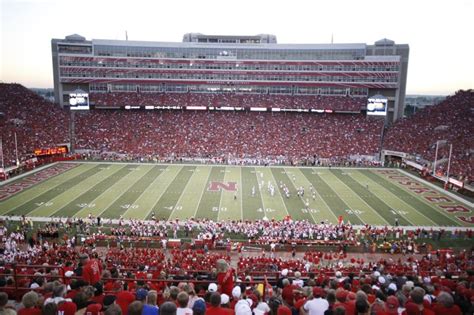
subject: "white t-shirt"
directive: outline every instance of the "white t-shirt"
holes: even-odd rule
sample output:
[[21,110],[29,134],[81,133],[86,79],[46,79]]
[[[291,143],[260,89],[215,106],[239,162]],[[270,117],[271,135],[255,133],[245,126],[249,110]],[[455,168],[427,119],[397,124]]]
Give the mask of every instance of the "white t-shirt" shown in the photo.
[[193,310],[189,308],[177,308],[177,313],[175,314],[180,315],[193,315]]
[[309,315],[324,315],[324,312],[329,308],[329,304],[327,300],[320,298],[313,298],[305,303],[303,307],[305,311],[307,311]]
[[294,279],[292,283],[292,284],[301,288],[303,287],[304,283],[305,282],[301,279]]

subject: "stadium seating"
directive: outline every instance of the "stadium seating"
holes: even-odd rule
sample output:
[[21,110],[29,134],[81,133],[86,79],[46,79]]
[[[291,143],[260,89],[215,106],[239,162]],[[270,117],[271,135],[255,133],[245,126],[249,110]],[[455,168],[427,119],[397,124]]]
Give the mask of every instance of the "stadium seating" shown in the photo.
[[29,90],[18,84],[0,84],[0,134],[2,135],[4,159],[6,166],[16,165],[15,138],[16,133],[18,148],[18,157],[20,162],[25,160],[32,156],[34,149],[38,148],[55,146],[55,145],[69,142],[69,113],[63,110]]
[[[454,95],[449,97],[440,104],[433,106],[429,106],[417,112],[413,116],[398,120],[388,131],[384,140],[384,148],[390,150],[405,152],[410,154],[419,155],[423,158],[430,161],[435,161],[436,142],[439,140],[447,140],[447,144],[453,144],[453,151],[450,175],[462,180],[472,181],[474,168],[474,156],[471,151],[474,147],[474,120],[473,116],[474,96],[474,91],[459,91]],[[438,160],[448,157],[449,151],[447,146],[439,149],[438,156]],[[447,162],[439,167],[443,172],[447,172]]]
[[[50,238],[28,240],[29,247],[23,234],[0,224],[1,239],[3,244],[0,268],[0,311],[18,309],[19,314],[30,313],[37,309],[36,314],[48,314],[46,305],[53,302],[58,309],[66,306],[96,314],[111,306],[114,300],[123,311],[132,314],[133,307],[128,305],[137,302],[141,308],[151,290],[155,290],[157,306],[165,308],[166,301],[176,302],[179,292],[186,292],[189,296],[186,305],[193,308],[201,303],[210,311],[214,306],[211,296],[214,292],[222,293],[227,282],[225,275],[229,274],[240,289],[234,289],[221,299],[230,298],[230,306],[225,306],[235,310],[235,314],[242,314],[238,305],[242,293],[251,299],[251,308],[259,310],[266,302],[271,307],[283,306],[296,311],[302,307],[312,307],[306,302],[321,296],[323,300],[331,301],[330,295],[335,295],[337,302],[330,307],[344,307],[347,314],[354,314],[350,301],[366,302],[376,314],[395,314],[393,304],[397,304],[405,314],[420,314],[411,312],[412,308],[432,310],[436,314],[469,314],[473,312],[474,278],[468,271],[472,266],[472,253],[465,251],[455,253],[451,250],[429,251],[422,255],[396,258],[392,256],[373,257],[336,252],[320,252],[307,250],[301,259],[290,259],[265,255],[240,256],[235,263],[236,270],[227,254],[202,250],[171,250],[152,248],[95,248],[95,242],[74,247],[74,237],[69,238],[66,233],[60,243]],[[401,241],[413,239],[418,231],[410,233],[400,233]],[[395,233],[398,228],[374,230],[384,238],[384,233]],[[358,237],[369,236],[375,231],[366,226],[364,233],[357,233]],[[91,272],[97,275],[98,282],[91,283]],[[23,303],[17,305],[13,300],[7,305],[6,297]],[[31,303],[32,296],[41,295],[40,303],[36,298]],[[294,229],[297,223],[288,223],[288,228]],[[210,230],[214,224],[210,223],[203,228]],[[71,224],[66,231],[71,232],[75,229]],[[28,224],[25,220],[23,228],[27,228]],[[50,229],[60,225],[51,224]]]
[[[193,157],[216,158],[227,160],[234,158],[276,158],[280,161],[290,162],[303,158],[330,159],[334,162],[344,160],[350,155],[371,155],[379,153],[382,119],[367,118],[361,114],[316,114],[188,111],[134,111],[104,110],[78,113],[76,117],[76,148],[123,154],[136,159]],[[436,140],[446,140],[454,145],[451,173],[458,178],[472,180],[474,161],[471,151],[474,143],[472,113],[473,91],[459,92],[439,105],[425,108],[409,118],[401,119],[389,128],[384,140],[384,148],[418,155],[427,160],[433,160]],[[17,137],[19,162],[29,159],[35,148],[48,147],[69,142],[69,112],[60,109],[18,84],[0,84],[0,128],[2,135],[5,166],[16,165],[15,132]],[[91,93],[91,101],[104,106],[133,105],[160,105],[179,106],[186,105],[262,107],[301,108],[349,109],[358,111],[365,102],[364,98],[353,98],[345,96],[257,95],[179,93]],[[447,158],[447,146],[440,149],[438,159]],[[445,162],[438,167],[438,171],[446,172]]]
[[138,156],[154,155],[164,157],[172,156],[183,157],[276,157],[281,156],[291,159],[315,156],[325,158],[347,157],[352,154],[371,155],[378,152],[380,144],[380,133],[383,120],[369,119],[361,115],[327,114],[329,115],[251,113],[205,112],[182,111],[140,112],[132,113],[118,110],[116,111],[93,111],[77,114],[76,133],[77,139],[76,148],[110,151]]
[[359,112],[367,103],[367,98],[361,97],[339,96],[286,95],[248,94],[222,93],[218,94],[204,93],[145,93],[125,92],[99,93],[95,92],[90,94],[90,102],[96,106],[107,107],[116,107],[128,105],[137,106],[153,105],[154,106],[208,106],[219,107],[223,106],[242,107],[259,107],[270,108],[272,107],[290,109],[323,109],[339,111],[350,111]]

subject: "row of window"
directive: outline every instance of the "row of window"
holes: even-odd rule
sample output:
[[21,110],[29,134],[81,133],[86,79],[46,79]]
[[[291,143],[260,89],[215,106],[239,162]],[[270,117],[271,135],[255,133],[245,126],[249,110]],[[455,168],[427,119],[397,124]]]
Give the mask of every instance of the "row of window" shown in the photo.
[[61,77],[84,77],[107,78],[130,78],[141,79],[139,78],[152,79],[201,80],[225,80],[233,81],[237,80],[244,81],[297,81],[320,82],[375,82],[396,83],[399,77],[395,76],[389,77],[367,76],[365,77],[331,76],[315,76],[305,75],[301,76],[283,75],[258,75],[236,74],[215,74],[169,73],[129,73],[131,72],[109,74],[93,72],[83,72],[79,73],[75,72],[69,72],[65,70],[61,70]]
[[94,45],[94,55],[99,56],[132,57],[159,58],[180,58],[203,59],[218,59],[222,57],[232,57],[238,59],[254,59],[295,60],[352,60],[363,59],[365,55],[365,49],[316,49],[312,50],[308,49],[263,49],[230,48],[221,47],[209,48],[171,47],[138,47],[124,46]]
[[376,71],[392,71],[399,72],[399,64],[385,65],[387,64],[363,65],[294,65],[262,64],[239,64],[234,62],[230,64],[202,64],[190,62],[188,63],[175,63],[136,61],[132,63],[125,61],[107,61],[109,60],[100,61],[96,60],[92,61],[76,60],[63,56],[60,60],[60,66],[96,67],[107,68],[129,68],[162,69],[199,69],[222,70],[257,70],[280,71],[355,71],[359,72]]
[[113,84],[95,83],[90,85],[90,92],[135,92],[139,91],[143,93],[187,92],[217,92],[251,94],[285,94],[308,95],[340,95],[363,96],[368,96],[368,89],[364,88],[349,88],[327,87],[273,87],[251,86],[232,86],[234,87],[215,85],[183,85],[161,84],[157,85],[147,84],[135,85],[137,84]]

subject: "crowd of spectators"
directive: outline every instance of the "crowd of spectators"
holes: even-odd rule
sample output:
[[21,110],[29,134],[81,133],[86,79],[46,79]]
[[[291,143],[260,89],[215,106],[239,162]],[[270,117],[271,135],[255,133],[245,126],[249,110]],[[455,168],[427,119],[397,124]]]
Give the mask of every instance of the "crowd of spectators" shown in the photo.
[[283,157],[287,159],[299,159],[303,157],[315,157],[327,158],[346,157],[350,155],[372,155],[378,152],[380,145],[380,137],[383,121],[376,119],[369,119],[362,115],[348,115],[338,114],[316,115],[290,113],[284,114],[229,112],[205,112],[183,111],[137,112],[133,113],[118,110],[112,111],[90,111],[76,115],[76,148],[106,151],[143,156],[178,157],[216,157],[228,159],[250,157],[264,158],[269,157]]
[[474,146],[474,91],[468,91],[458,91],[455,95],[449,96],[442,103],[432,106],[428,106],[418,111],[413,115],[407,118],[402,118],[389,128],[384,140],[384,149],[399,151],[419,156],[428,161],[434,161],[436,153],[436,141],[443,141],[439,147],[437,160],[444,160],[444,163],[440,164],[437,171],[447,173],[447,161],[449,153],[449,145],[452,144],[452,154],[450,175],[461,180],[473,181],[474,157],[472,153]]
[[241,107],[248,108],[252,107],[294,109],[316,109],[342,111],[360,112],[362,108],[367,105],[367,98],[361,97],[341,96],[311,95],[289,95],[267,94],[247,94],[225,93],[146,93],[126,92],[96,93],[90,93],[90,100],[92,104],[102,107],[122,107],[127,105],[134,106],[182,106],[233,107]]
[[[0,311],[6,314],[60,314],[186,314],[291,314],[295,313],[314,314],[472,314],[474,303],[474,276],[470,271],[474,266],[473,253],[466,251],[455,253],[450,250],[441,250],[410,256],[367,258],[341,252],[323,252],[308,250],[301,259],[270,257],[265,254],[246,257],[240,256],[234,267],[229,257],[221,252],[206,252],[202,250],[175,250],[143,248],[120,248],[100,249],[89,245],[72,247],[64,240],[30,246],[19,234],[2,228],[2,242],[9,242],[9,248],[2,253],[4,259],[14,253],[15,259],[0,261]],[[425,233],[414,231],[412,237]]]
[[[270,161],[277,163],[294,164],[295,160],[310,160],[313,165],[345,164],[349,156],[375,155],[380,149],[380,139],[383,119],[368,118],[362,114],[322,114],[188,111],[169,110],[152,111],[95,110],[77,113],[75,121],[76,131],[75,144],[77,149],[93,150],[101,153],[105,152],[127,157],[162,161],[191,158],[215,159],[222,162],[245,161]],[[435,158],[436,140],[447,140],[447,145],[441,145],[438,156],[438,171],[446,172],[447,165],[448,145],[453,143],[453,155],[450,173],[461,180],[471,181],[474,163],[471,151],[474,142],[472,117],[473,91],[460,91],[440,104],[427,107],[408,118],[402,118],[389,128],[384,139],[384,148],[416,155],[431,161]],[[15,134],[20,162],[30,159],[35,148],[46,148],[69,142],[69,112],[59,108],[19,84],[0,84],[0,125],[5,166],[16,165]],[[132,105],[152,105],[181,106],[186,105],[259,107],[306,108],[313,107],[337,110],[343,108],[357,111],[365,103],[365,99],[345,96],[270,95],[175,93],[91,93],[91,101],[107,106],[119,104]]]
[[32,157],[35,148],[47,148],[69,142],[69,114],[52,103],[44,99],[35,93],[18,84],[6,84],[0,83],[0,132],[3,143],[3,150],[5,166],[16,165],[15,133],[18,150],[18,161],[22,162]]

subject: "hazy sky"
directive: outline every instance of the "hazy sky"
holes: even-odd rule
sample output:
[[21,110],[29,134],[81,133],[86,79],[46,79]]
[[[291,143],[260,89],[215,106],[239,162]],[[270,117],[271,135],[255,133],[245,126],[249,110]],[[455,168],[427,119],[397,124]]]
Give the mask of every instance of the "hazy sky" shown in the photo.
[[237,0],[233,1],[217,0],[135,0],[131,1],[87,0],[0,0],[0,37],[0,80],[4,82],[18,82],[28,87],[53,87],[53,81],[50,40],[76,33],[91,39],[124,39],[126,29],[130,40],[171,41],[181,41],[184,33],[197,32],[207,34],[252,35],[262,33],[275,34],[279,43],[329,43],[333,33],[335,43],[371,43],[386,37],[398,43],[406,43],[410,45],[407,94],[449,94],[459,89],[474,88],[474,0],[400,0],[396,1],[372,0],[295,0],[291,1],[269,0]]

